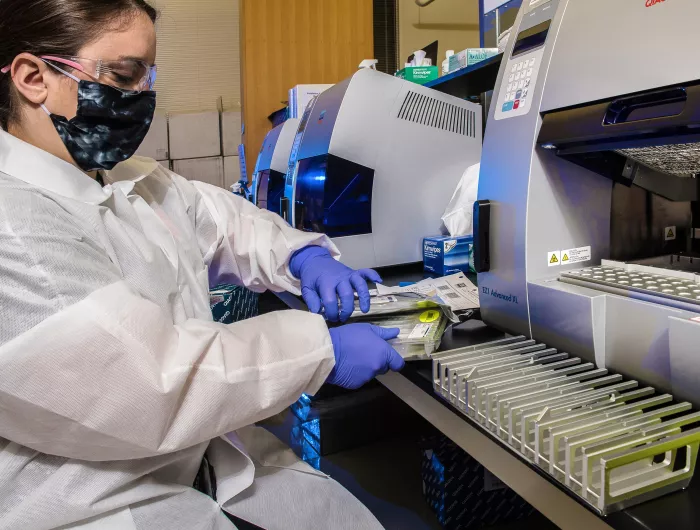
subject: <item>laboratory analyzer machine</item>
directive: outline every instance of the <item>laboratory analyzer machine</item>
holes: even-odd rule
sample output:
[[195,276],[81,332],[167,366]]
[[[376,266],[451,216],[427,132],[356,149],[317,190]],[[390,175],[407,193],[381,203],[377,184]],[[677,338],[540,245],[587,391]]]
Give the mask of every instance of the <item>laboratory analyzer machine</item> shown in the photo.
[[302,118],[290,158],[283,210],[288,221],[298,229],[329,234],[342,253],[342,262],[356,268],[377,267],[422,261],[422,240],[424,236],[439,234],[441,230],[441,217],[466,169],[479,161],[482,141],[482,106],[370,69],[362,69],[349,78],[322,93],[310,104]]
[[289,157],[300,120],[292,118],[273,129],[267,134],[260,152],[253,175],[253,201],[259,208],[268,210],[281,215],[281,200],[284,195],[285,181]]

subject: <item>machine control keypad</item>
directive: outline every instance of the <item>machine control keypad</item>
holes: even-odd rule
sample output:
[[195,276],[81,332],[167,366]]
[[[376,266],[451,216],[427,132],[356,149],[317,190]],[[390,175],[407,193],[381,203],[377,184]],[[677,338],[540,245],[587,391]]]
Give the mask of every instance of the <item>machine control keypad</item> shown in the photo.
[[502,112],[508,112],[523,107],[526,103],[533,74],[537,60],[535,57],[531,59],[517,62],[512,65],[508,79],[508,83],[506,87],[506,93],[502,107]]

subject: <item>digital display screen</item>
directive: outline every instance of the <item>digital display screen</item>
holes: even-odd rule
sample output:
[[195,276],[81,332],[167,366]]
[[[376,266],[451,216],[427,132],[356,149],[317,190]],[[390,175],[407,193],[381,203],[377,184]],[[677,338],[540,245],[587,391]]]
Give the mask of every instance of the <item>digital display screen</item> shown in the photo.
[[519,33],[512,55],[512,57],[517,57],[543,45],[546,41],[551,24],[551,20],[546,21],[541,23]]

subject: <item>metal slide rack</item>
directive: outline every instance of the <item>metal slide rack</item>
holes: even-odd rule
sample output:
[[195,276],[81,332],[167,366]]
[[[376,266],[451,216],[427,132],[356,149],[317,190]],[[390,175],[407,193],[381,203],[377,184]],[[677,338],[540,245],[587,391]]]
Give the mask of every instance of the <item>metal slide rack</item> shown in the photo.
[[[608,292],[622,294],[694,311],[698,311],[700,304],[700,276],[690,269],[699,267],[700,259],[680,256],[658,257],[657,262],[670,268],[631,263],[626,263],[603,260],[601,267],[591,267],[567,272],[561,275],[560,281]],[[669,260],[676,267],[683,267],[673,269],[667,264]]]
[[433,354],[433,378],[435,391],[459,411],[480,424],[504,445],[549,474],[602,516],[686,487],[692,478],[700,444],[700,412],[693,411],[691,403],[675,401],[673,396],[624,378],[523,336],[519,336],[479,345]]

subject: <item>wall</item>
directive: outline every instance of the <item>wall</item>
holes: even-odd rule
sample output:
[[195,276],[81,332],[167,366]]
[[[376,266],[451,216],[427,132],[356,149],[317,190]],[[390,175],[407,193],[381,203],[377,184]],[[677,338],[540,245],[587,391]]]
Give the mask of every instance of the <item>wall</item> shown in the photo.
[[157,85],[159,110],[167,113],[209,110],[216,110],[221,97],[224,110],[239,110],[241,106],[239,0],[151,0],[152,4],[161,11],[161,16],[157,24],[158,36],[158,76]]
[[479,47],[480,42],[479,33],[479,0],[438,0],[426,7],[421,8],[416,5],[415,0],[399,0],[399,64],[403,65],[408,57],[414,52],[437,40],[439,41],[438,67],[440,66],[448,49],[452,49],[456,52],[472,47]]
[[243,95],[246,152],[250,174],[265,136],[272,126],[266,116],[283,107],[288,99],[288,90],[297,84],[336,83],[352,74],[363,59],[373,58],[373,17],[372,0],[241,0]]

